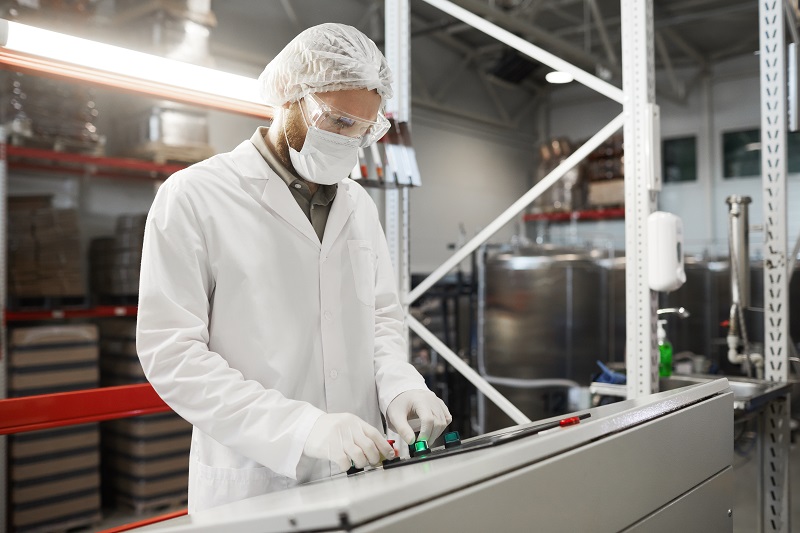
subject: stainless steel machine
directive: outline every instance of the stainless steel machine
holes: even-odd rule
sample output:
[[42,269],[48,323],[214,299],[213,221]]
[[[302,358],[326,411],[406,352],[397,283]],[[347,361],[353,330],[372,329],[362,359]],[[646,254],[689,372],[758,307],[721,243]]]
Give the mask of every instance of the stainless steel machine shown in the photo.
[[510,428],[424,452],[392,464],[349,476],[345,474],[285,491],[260,496],[146,527],[139,531],[166,533],[232,531],[266,533],[307,531],[366,532],[453,531],[474,532],[501,531],[596,532],[731,532],[733,527],[733,397],[727,380],[722,379]]
[[[608,251],[543,245],[524,244],[516,245],[483,247],[478,265],[479,295],[478,322],[478,372],[531,419],[561,414],[568,410],[568,388],[588,385],[597,369],[596,360],[607,360],[604,346],[608,340],[607,283],[606,273],[598,261]],[[479,401],[479,428],[485,431],[507,426],[511,421],[501,411],[481,397]]]

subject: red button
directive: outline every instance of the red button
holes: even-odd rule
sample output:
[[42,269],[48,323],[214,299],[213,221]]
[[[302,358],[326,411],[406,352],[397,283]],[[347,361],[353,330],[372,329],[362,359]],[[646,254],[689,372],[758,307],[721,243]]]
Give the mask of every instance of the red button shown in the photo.
[[579,423],[580,422],[580,418],[576,416],[577,417],[573,417],[562,419],[559,423],[560,426],[563,427],[574,425]]

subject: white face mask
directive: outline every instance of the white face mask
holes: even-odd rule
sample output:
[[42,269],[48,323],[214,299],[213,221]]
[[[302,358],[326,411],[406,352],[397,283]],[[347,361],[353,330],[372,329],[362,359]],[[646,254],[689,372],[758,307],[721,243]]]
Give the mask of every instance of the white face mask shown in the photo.
[[308,128],[303,146],[300,152],[291,147],[287,138],[290,158],[295,170],[300,176],[308,181],[322,185],[330,185],[338,183],[348,176],[353,170],[358,161],[359,138],[353,138],[322,130],[312,126]]

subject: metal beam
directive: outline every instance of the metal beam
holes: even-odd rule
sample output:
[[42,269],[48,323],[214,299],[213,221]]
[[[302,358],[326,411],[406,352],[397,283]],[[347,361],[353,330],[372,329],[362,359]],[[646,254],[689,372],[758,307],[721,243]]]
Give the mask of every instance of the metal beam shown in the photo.
[[655,211],[657,190],[654,172],[654,151],[660,148],[659,134],[654,121],[655,90],[653,40],[653,0],[621,0],[623,89],[625,96],[624,154],[625,160],[625,181],[626,325],[626,343],[627,395],[629,399],[645,396],[658,391],[658,352],[656,348],[656,322],[657,294],[650,289],[648,278],[647,221],[651,212]]
[[464,72],[466,72],[473,60],[471,56],[465,58],[458,64],[454,70],[450,71],[447,78],[445,79],[443,84],[439,86],[434,95],[434,99],[438,101],[442,100],[447,92],[456,82]]
[[792,41],[797,44],[800,44],[800,34],[798,34],[798,17],[795,8],[789,0],[783,0],[784,10],[788,27],[792,36]]
[[[760,72],[761,98],[761,163],[764,222],[764,344],[765,379],[774,382],[787,382],[789,377],[789,305],[788,294],[789,288],[787,224],[787,139],[787,89],[786,78],[784,4],[779,0],[759,0]],[[789,397],[775,399],[765,408],[763,424],[760,429],[761,481],[761,531],[789,533],[791,529],[791,516],[789,478],[789,442],[790,406]]]
[[674,91],[681,98],[685,96],[685,87],[678,79],[674,70],[670,56],[663,38],[659,31],[655,31],[655,45],[668,79]]
[[520,213],[537,198],[554,184],[612,135],[622,127],[624,120],[624,115],[620,114],[580,147],[557,167],[535,185],[498,217],[456,252],[439,267],[415,287],[409,294],[409,304],[416,300],[457,265],[472,254],[475,250]]
[[695,60],[696,63],[704,69],[708,69],[708,60],[696,48],[692,46],[672,28],[665,28],[658,31],[684,52],[689,57]]
[[531,112],[534,108],[538,106],[543,102],[543,98],[541,96],[537,96],[537,97],[529,100],[513,114],[516,118],[512,123],[518,128],[529,112]]
[[[622,91],[617,87],[581,69],[559,57],[521,38],[507,30],[489,22],[480,16],[461,7],[451,0],[423,0],[429,4],[435,6],[453,16],[467,22],[479,30],[493,37],[524,54],[556,70],[568,72],[577,81],[617,102],[622,103],[623,99]],[[465,3],[474,4],[473,0],[458,0],[458,3]]]
[[588,53],[578,46],[549,32],[528,23],[519,17],[510,15],[493,8],[488,4],[475,0],[452,0],[452,2],[484,18],[491,17],[501,26],[511,32],[520,34],[529,40],[537,42],[548,47],[552,52],[581,65],[588,66],[593,69],[598,65],[602,65],[616,73],[620,73],[619,68],[592,54]]
[[511,120],[508,114],[492,84],[487,80],[487,76],[483,73],[479,73],[479,78],[485,91],[489,96],[497,111],[503,121],[507,122]]
[[618,65],[619,62],[615,51],[610,41],[604,19],[596,0],[587,0],[590,8],[595,19],[597,29],[601,42],[612,65]]
[[526,416],[506,398],[495,389],[488,381],[469,366],[462,359],[410,314],[407,314],[406,320],[411,330],[415,332],[420,338],[428,344],[470,382],[484,395],[494,403],[517,424],[526,424],[532,421]]
[[420,108],[445,114],[458,118],[463,119],[475,124],[481,124],[519,134],[518,129],[510,122],[505,122],[462,110],[446,106],[438,102],[419,98],[412,98],[412,104],[414,108]]

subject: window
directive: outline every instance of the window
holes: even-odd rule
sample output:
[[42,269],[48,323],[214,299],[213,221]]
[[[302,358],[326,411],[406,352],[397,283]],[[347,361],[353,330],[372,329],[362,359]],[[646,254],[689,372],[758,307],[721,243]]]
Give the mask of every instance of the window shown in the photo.
[[[759,177],[761,173],[761,147],[760,128],[750,129],[723,133],[723,177],[726,179],[740,177]],[[800,132],[789,132],[787,142],[788,173],[800,173]]]
[[662,144],[663,180],[664,183],[684,182],[697,180],[697,161],[696,136],[684,137],[664,140]]

